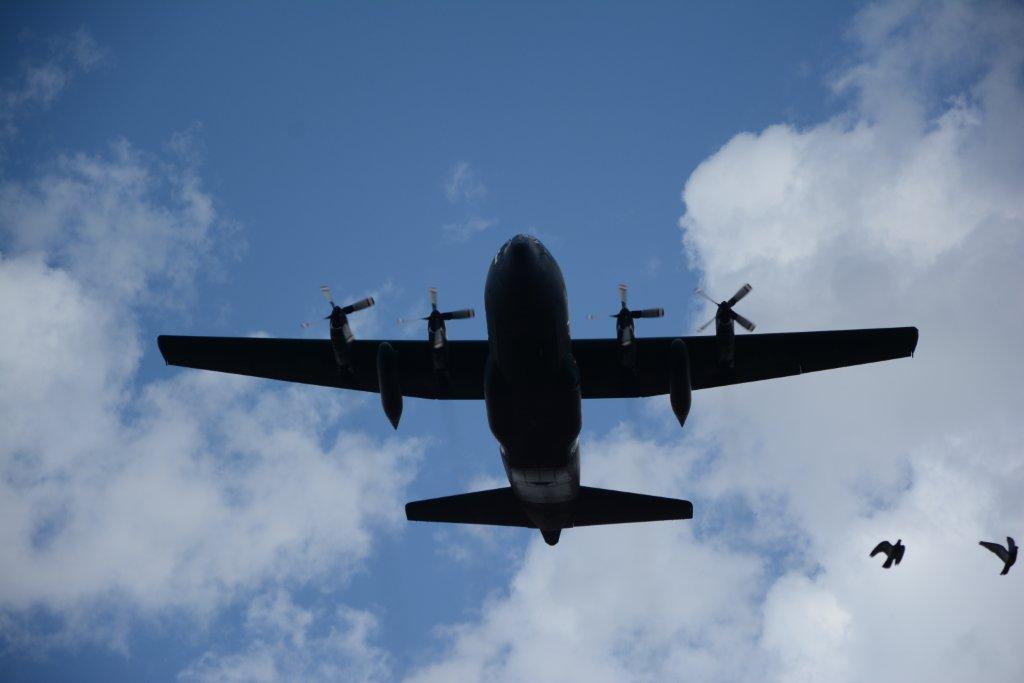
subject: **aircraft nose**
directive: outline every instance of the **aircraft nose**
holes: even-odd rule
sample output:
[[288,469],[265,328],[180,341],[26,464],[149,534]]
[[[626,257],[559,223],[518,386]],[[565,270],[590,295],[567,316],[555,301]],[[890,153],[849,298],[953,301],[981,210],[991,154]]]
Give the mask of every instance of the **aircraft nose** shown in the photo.
[[509,241],[509,247],[507,253],[510,260],[520,262],[527,261],[534,257],[536,252],[532,241],[523,234],[518,234]]
[[539,255],[539,248],[536,240],[528,236],[520,234],[509,240],[506,255],[510,263],[519,266],[535,263]]

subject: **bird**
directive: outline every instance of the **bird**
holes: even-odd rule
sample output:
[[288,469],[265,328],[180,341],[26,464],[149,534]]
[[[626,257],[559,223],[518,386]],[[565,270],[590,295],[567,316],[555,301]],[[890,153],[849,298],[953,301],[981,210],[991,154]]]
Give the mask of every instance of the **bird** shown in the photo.
[[979,545],[983,546],[999,557],[1005,563],[1000,575],[1006,575],[1017,559],[1018,547],[1012,537],[1007,537],[1007,545],[1005,548],[1001,545],[995,542],[979,541]]
[[893,544],[887,541],[881,541],[872,551],[869,556],[873,557],[879,553],[886,553],[887,559],[883,565],[883,568],[889,569],[894,563],[898,565],[902,559],[906,548],[902,543],[900,538]]

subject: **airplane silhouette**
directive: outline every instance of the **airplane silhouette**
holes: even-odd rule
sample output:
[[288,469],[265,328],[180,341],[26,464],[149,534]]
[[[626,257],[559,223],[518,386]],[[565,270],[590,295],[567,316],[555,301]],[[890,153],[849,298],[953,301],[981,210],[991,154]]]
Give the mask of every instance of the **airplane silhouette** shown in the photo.
[[472,315],[466,311],[428,316],[428,340],[356,340],[346,317],[375,303],[369,298],[341,308],[324,288],[331,305],[330,340],[160,336],[157,343],[167,364],[303,383],[379,393],[386,416],[397,429],[405,397],[447,400],[484,400],[490,428],[496,438],[510,486],[407,503],[408,520],[518,526],[539,529],[548,545],[557,543],[562,529],[579,526],[692,518],[690,501],[581,486],[579,436],[582,424],[582,399],[630,398],[669,394],[673,412],[682,427],[690,410],[692,391],[911,356],[919,335],[915,327],[734,335],[735,321],[751,331],[754,325],[732,309],[751,289],[746,284],[731,299],[716,303],[715,335],[637,338],[635,320],[661,315],[661,309],[630,310],[622,285],[614,339],[573,339],[570,335],[568,299],[562,273],[551,253],[534,237],[519,234],[503,244],[491,262],[484,289],[487,340],[447,340],[444,321]]

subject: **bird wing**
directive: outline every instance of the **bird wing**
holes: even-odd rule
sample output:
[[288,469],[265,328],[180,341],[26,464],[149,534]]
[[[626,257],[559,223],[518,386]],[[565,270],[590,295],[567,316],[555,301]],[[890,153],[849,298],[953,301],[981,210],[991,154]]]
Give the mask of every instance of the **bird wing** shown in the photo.
[[885,553],[887,555],[891,552],[893,547],[891,543],[887,541],[882,541],[876,545],[876,546],[869,555],[872,557],[881,552]]
[[895,564],[899,564],[903,557],[906,549],[906,545],[895,546],[896,553],[895,556]]
[[980,541],[979,545],[983,546],[995,554],[1005,563],[1008,559],[1008,553],[1006,549],[999,544],[992,542]]

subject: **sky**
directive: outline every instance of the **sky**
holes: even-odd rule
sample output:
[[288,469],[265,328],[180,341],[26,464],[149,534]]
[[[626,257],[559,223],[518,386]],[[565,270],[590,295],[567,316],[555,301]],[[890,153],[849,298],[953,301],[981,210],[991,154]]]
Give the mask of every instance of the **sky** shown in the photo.
[[[0,680],[324,681],[329,680],[943,681],[1024,679],[1021,568],[999,577],[1000,562],[976,543],[1024,537],[1024,431],[1019,422],[1024,274],[1024,10],[1018,2],[888,2],[867,3],[497,3],[287,5],[243,3],[6,3],[0,6],[0,568]],[[535,531],[406,523],[405,501],[503,485],[503,469],[480,402],[407,401],[400,429],[392,431],[375,396],[165,367],[154,342],[161,333],[325,338],[325,327],[299,327],[326,314],[320,284],[346,301],[372,294],[378,305],[351,317],[362,338],[417,338],[424,330],[394,322],[427,311],[427,287],[438,287],[442,306],[476,308],[478,317],[450,325],[451,338],[483,338],[483,277],[499,244],[520,231],[537,235],[562,265],[574,337],[610,337],[617,300],[616,284],[626,282],[636,307],[665,307],[665,319],[640,321],[638,335],[690,334],[711,315],[694,286],[723,299],[747,281],[754,289],[738,308],[764,332],[915,325],[922,335],[913,359],[699,392],[682,431],[664,398],[586,401],[581,446],[582,483],[693,500],[694,520],[567,530],[552,548]],[[904,563],[887,572],[867,553],[881,538],[906,543]]]

